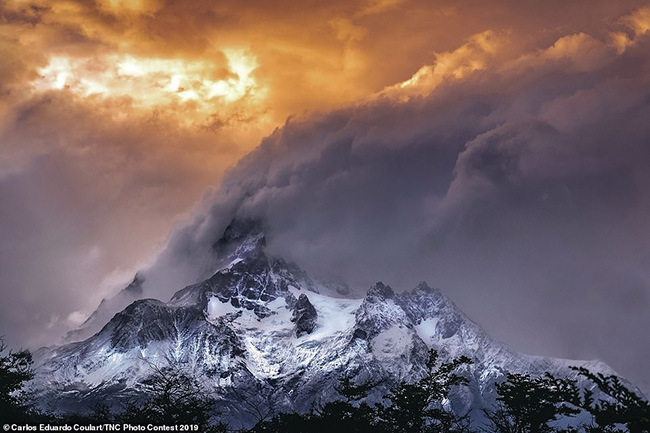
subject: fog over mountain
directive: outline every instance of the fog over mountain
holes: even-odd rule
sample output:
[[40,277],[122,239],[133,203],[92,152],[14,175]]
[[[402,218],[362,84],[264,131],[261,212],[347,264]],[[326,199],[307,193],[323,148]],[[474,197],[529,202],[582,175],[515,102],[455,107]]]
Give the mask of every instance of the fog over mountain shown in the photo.
[[[377,403],[396,382],[421,378],[430,368],[431,351],[444,360],[460,359],[464,365],[458,368],[468,383],[450,389],[448,409],[468,416],[476,427],[485,423],[485,412],[497,405],[498,385],[510,374],[523,374],[538,378],[547,374],[573,379],[579,388],[592,386],[571,367],[580,366],[606,376],[614,374],[604,362],[568,360],[521,354],[494,340],[459,310],[441,291],[421,282],[414,289],[398,294],[380,281],[371,287],[363,297],[349,298],[348,286],[315,280],[293,263],[267,255],[264,228],[258,220],[234,219],[215,244],[218,270],[207,279],[178,290],[167,303],[154,299],[138,299],[101,324],[101,330],[85,340],[50,348],[40,348],[35,354],[36,376],[29,386],[41,407],[54,411],[78,413],[101,402],[119,411],[124,404],[151,393],[152,372],[165,370],[177,378],[187,374],[202,384],[201,393],[214,397],[213,413],[232,428],[245,428],[259,422],[260,413],[304,413],[341,397],[341,378],[372,384],[364,401]],[[563,420],[575,426],[586,419],[580,416]],[[138,291],[140,277],[126,291]],[[623,378],[623,383],[638,391]],[[597,390],[594,398],[603,397]]]
[[[650,324],[649,305],[650,213],[648,164],[650,160],[650,116],[647,55],[650,39],[639,35],[623,50],[585,34],[568,35],[545,50],[505,59],[498,53],[499,35],[487,34],[484,46],[466,45],[499,65],[430,88],[438,67],[423,68],[420,82],[412,83],[408,98],[401,89],[393,88],[353,106],[331,112],[290,119],[228,173],[219,189],[207,195],[192,223],[175,231],[145,287],[164,297],[199,274],[200,266],[209,264],[208,248],[234,214],[265,219],[269,229],[269,248],[314,272],[340,278],[362,291],[378,278],[404,290],[424,279],[444,289],[462,309],[499,338],[526,352],[573,358],[600,358],[639,382],[648,383],[644,360],[650,355],[646,331]],[[455,60],[463,67],[462,50]]]
[[[247,83],[236,108],[205,121],[173,117],[203,105],[177,102],[139,110],[136,96],[89,94],[82,79],[39,94],[32,85],[48,64],[40,47],[74,59],[120,46],[115,32],[104,22],[111,13],[78,7],[89,33],[101,40],[80,50],[81,35],[67,30],[55,8],[18,11],[2,4],[4,25],[21,36],[2,39],[13,62],[2,68],[0,191],[0,284],[4,301],[0,307],[0,331],[13,346],[49,344],[84,320],[104,297],[109,297],[141,271],[144,295],[167,301],[174,292],[215,272],[212,246],[235,215],[264,221],[269,250],[324,278],[345,281],[360,295],[379,279],[400,292],[423,280],[440,289],[492,336],[522,352],[567,358],[600,359],[649,392],[650,319],[650,9],[642,3],[577,2],[568,8],[517,8],[505,0],[495,9],[469,2],[436,10],[440,25],[420,23],[434,47],[407,58],[387,37],[372,45],[370,36],[381,32],[390,17],[416,16],[421,3],[367,2],[352,11],[336,9],[345,18],[291,11],[293,23],[304,15],[322,22],[338,45],[291,46],[287,52],[307,53],[293,64],[275,53],[302,36],[297,27],[282,33],[285,16],[273,21],[277,36],[265,46],[254,22],[264,14],[252,6],[227,23],[238,22],[259,37],[246,45],[259,50],[259,72],[249,72],[257,84]],[[180,38],[180,26],[169,27],[174,39],[161,42],[154,36],[134,54],[173,57],[191,45],[193,59],[214,54],[202,38]],[[130,46],[138,46],[136,36],[163,34],[161,22],[175,22],[168,3],[157,12],[145,11],[122,21],[132,27]],[[245,76],[219,54],[217,80]],[[405,47],[424,34],[391,27],[390,34]],[[275,119],[289,117],[272,132],[251,131],[256,123],[272,125],[265,113]],[[263,104],[248,111],[255,88],[261,96],[263,85],[273,90]],[[298,81],[281,66],[289,64],[306,77],[313,68],[318,79]],[[29,45],[32,28],[43,29],[43,47]],[[294,82],[308,102],[295,103],[290,84]],[[245,40],[229,26],[228,44]],[[463,9],[468,17],[462,31],[451,32],[450,25],[463,22]],[[332,58],[350,60],[339,68],[326,68]],[[208,5],[182,12],[199,16]],[[105,61],[86,66],[88,74],[104,65]],[[187,210],[210,184],[191,214]],[[264,139],[241,144],[242,140],[261,135]],[[168,17],[168,21],[151,21],[146,16]],[[194,23],[209,34],[204,19]],[[205,103],[222,107],[223,98]],[[173,96],[187,91],[175,86]],[[176,221],[166,242],[170,221]]]

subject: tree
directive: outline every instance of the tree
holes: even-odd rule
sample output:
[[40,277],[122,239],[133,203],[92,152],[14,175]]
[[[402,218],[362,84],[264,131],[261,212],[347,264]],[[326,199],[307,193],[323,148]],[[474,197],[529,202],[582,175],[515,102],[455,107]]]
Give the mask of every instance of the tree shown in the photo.
[[329,426],[325,426],[317,422],[312,414],[284,413],[279,413],[271,419],[260,422],[246,432],[253,433],[317,433],[327,428],[329,431],[334,430]]
[[147,387],[149,397],[142,402],[134,401],[127,404],[125,411],[117,416],[118,420],[135,424],[144,424],[151,423],[172,425],[177,424],[199,424],[204,431],[220,431],[224,426],[217,425],[212,427],[215,414],[214,405],[215,401],[210,394],[205,391],[196,378],[188,374],[178,366],[172,365],[161,367],[151,364],[153,373],[142,383]]
[[464,365],[473,363],[469,358],[464,356],[449,362],[443,363],[436,367],[438,360],[438,353],[434,350],[430,350],[427,362],[427,373],[423,378],[414,383],[403,383],[391,391],[385,398],[391,403],[387,406],[378,405],[378,416],[381,420],[385,431],[400,433],[439,432],[456,432],[467,431],[468,427],[463,418],[444,408],[442,402],[447,398],[452,387],[468,384],[468,379],[454,372]]
[[234,387],[226,392],[225,398],[236,402],[239,410],[247,414],[247,418],[244,423],[252,419],[257,424],[262,423],[272,418],[276,412],[276,403],[271,389],[265,384],[259,381],[251,381],[248,387],[239,389]]
[[378,433],[432,433],[437,432],[454,433],[469,432],[466,420],[443,408],[442,400],[447,399],[452,387],[466,384],[468,380],[455,372],[462,366],[470,364],[471,360],[465,356],[438,366],[438,353],[432,349],[428,355],[426,376],[414,383],[402,383],[391,390],[384,398],[390,403],[371,406],[362,401],[379,383],[354,384],[351,378],[342,378],[336,389],[344,399],[327,403],[320,408],[303,415],[294,413],[277,415],[270,420],[259,423],[249,431],[257,433],[314,433],[336,431],[351,433],[363,433],[371,431]]
[[339,384],[334,388],[344,399],[326,403],[323,407],[316,411],[315,417],[318,421],[317,431],[325,431],[324,426],[331,426],[333,430],[352,433],[363,433],[376,430],[376,410],[363,401],[381,382],[368,382],[359,384],[355,384],[350,377],[345,377],[339,380]]
[[489,431],[503,433],[545,433],[557,431],[549,424],[563,417],[572,417],[579,413],[580,395],[574,380],[556,378],[548,372],[542,377],[534,378],[526,374],[509,373],[505,381],[496,385],[499,407],[493,411],[486,411],[485,414],[489,421]]
[[1,337],[0,340],[0,419],[10,422],[15,421],[23,421],[28,417],[29,410],[24,389],[25,383],[34,377],[34,372],[32,368],[33,362],[31,353],[27,350],[23,350],[16,352],[10,350],[5,354],[7,347]]
[[581,407],[587,411],[593,416],[595,425],[587,428],[588,431],[599,432],[621,432],[616,425],[625,425],[629,433],[650,433],[650,404],[624,385],[617,376],[611,375],[607,376],[601,373],[594,374],[584,367],[571,367],[575,372],[593,382],[606,397],[597,401],[594,398],[594,392],[590,390],[584,390]]
[[369,383],[358,385],[353,383],[351,377],[343,377],[335,388],[344,399],[325,403],[321,408],[312,408],[311,412],[306,414],[288,413],[280,413],[269,419],[260,420],[250,431],[256,433],[315,433],[336,431],[348,433],[364,433],[376,430],[374,423],[376,417],[374,409],[364,402],[359,401],[365,398],[378,383]]

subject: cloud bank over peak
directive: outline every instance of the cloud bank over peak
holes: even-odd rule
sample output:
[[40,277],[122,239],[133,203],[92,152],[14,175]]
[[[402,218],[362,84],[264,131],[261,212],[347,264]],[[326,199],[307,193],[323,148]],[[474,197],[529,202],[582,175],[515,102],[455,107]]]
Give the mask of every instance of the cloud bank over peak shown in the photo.
[[645,330],[650,326],[650,176],[646,167],[650,166],[650,61],[650,35],[643,25],[648,9],[640,9],[616,23],[627,23],[623,45],[613,31],[598,37],[582,32],[562,36],[545,48],[520,52],[507,34],[479,33],[457,50],[437,55],[435,64],[423,67],[409,80],[343,109],[291,118],[230,170],[219,188],[208,195],[192,221],[173,232],[168,247],[150,270],[150,291],[168,295],[181,281],[208,269],[210,247],[234,215],[263,218],[268,228],[269,248],[312,272],[344,278],[361,292],[377,279],[407,290],[423,279],[441,288],[491,333],[521,350],[571,358],[600,358],[647,388],[650,379],[638,360],[650,357]]
[[[266,218],[270,248],[314,272],[344,277],[360,291],[379,279],[405,289],[424,279],[442,288],[491,333],[522,350],[559,356],[601,357],[630,376],[641,370],[638,359],[647,359],[643,332],[647,328],[648,264],[647,83],[650,9],[644,0],[551,0],[541,3],[506,0],[420,0],[296,1],[170,0],[8,0],[0,3],[0,146],[0,332],[11,346],[48,344],[133,278],[135,271],[146,267],[148,295],[163,297],[214,269],[211,246],[235,214]],[[185,215],[207,187],[222,184],[210,192],[188,222],[177,224],[159,257],[146,261],[162,246],[172,222]],[[224,172],[266,137],[259,146],[224,176]]]

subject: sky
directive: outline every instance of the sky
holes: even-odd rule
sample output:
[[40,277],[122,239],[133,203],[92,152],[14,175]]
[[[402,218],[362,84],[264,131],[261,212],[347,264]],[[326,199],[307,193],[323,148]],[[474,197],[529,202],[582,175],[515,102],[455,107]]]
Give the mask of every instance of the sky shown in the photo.
[[104,297],[111,296],[142,270],[147,295],[164,299],[201,276],[211,261],[210,247],[234,215],[264,219],[271,252],[293,260],[312,273],[348,281],[360,295],[377,280],[407,291],[423,280],[439,288],[492,336],[522,352],[576,359],[601,359],[644,389],[650,391],[650,336],[650,132],[650,3],[639,1],[433,1],[405,0],[321,1],[0,0],[0,292],[0,333],[12,347],[36,347],[53,342],[81,323]]

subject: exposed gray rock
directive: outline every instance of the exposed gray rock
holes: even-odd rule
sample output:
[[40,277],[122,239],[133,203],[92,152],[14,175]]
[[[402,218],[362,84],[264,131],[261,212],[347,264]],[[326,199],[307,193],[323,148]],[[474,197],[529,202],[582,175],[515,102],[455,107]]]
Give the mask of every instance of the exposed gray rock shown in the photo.
[[[593,371],[613,374],[603,363],[561,360],[520,354],[493,340],[438,290],[421,283],[413,291],[396,294],[391,287],[379,282],[371,288],[364,299],[349,299],[333,296],[335,291],[316,293],[314,282],[296,266],[266,255],[261,224],[232,222],[215,248],[225,254],[224,266],[208,279],[180,290],[167,303],[151,299],[136,300],[111,318],[99,332],[84,341],[35,352],[37,375],[31,386],[46,406],[63,411],[91,406],[98,402],[117,405],[141,395],[152,365],[159,367],[173,364],[196,376],[222,401],[221,413],[237,427],[249,427],[254,421],[240,400],[253,401],[261,407],[271,405],[278,411],[308,411],[315,405],[340,398],[336,388],[341,377],[350,377],[359,383],[381,383],[367,399],[377,402],[392,383],[416,380],[424,374],[429,349],[437,349],[443,362],[464,355],[474,360],[463,372],[469,382],[467,387],[454,389],[450,403],[456,411],[480,414],[482,409],[495,403],[494,383],[509,372],[542,375],[547,372],[561,376],[576,377],[568,365],[585,366]],[[137,276],[131,289],[137,291]]]
[[306,334],[311,334],[316,326],[317,315],[317,311],[311,303],[306,295],[303,292],[299,297],[293,308],[293,313],[291,318],[291,322],[295,323],[295,333],[296,337],[300,337]]

